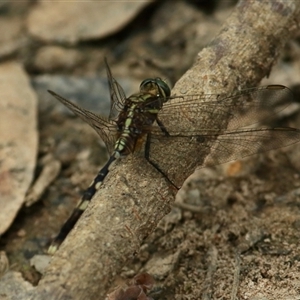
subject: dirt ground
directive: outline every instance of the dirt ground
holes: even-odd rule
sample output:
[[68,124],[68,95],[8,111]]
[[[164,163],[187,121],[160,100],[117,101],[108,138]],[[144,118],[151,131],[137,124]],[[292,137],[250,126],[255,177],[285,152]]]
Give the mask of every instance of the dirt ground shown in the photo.
[[[235,1],[211,1],[209,5],[204,1],[157,1],[139,8],[111,33],[90,37],[73,34],[71,40],[64,40],[60,43],[44,35],[44,39],[36,34],[29,16],[40,6],[39,1],[28,1],[18,5],[7,2],[0,5],[0,21],[21,23],[16,39],[26,38],[25,44],[13,46],[0,57],[1,61],[18,61],[23,65],[34,89],[39,98],[38,117],[38,155],[35,168],[34,181],[38,178],[45,166],[50,166],[55,174],[53,181],[48,183],[38,201],[29,207],[22,206],[8,230],[1,236],[0,249],[8,257],[10,270],[20,272],[25,280],[36,286],[43,275],[31,265],[30,260],[36,255],[45,254],[51,241],[78,202],[79,197],[108,158],[104,145],[90,127],[67,111],[53,98],[46,96],[46,89],[53,89],[58,93],[77,101],[80,105],[107,115],[109,110],[109,103],[103,59],[106,55],[114,75],[129,95],[135,91],[142,80],[150,76],[161,76],[173,85],[195,60],[197,53],[211,41],[236,5]],[[197,170],[186,182],[178,194],[169,214],[162,219],[155,230],[143,243],[139,253],[123,267],[122,272],[112,281],[109,293],[140,273],[146,272],[152,276],[155,282],[151,290],[147,290],[148,299],[210,299],[293,300],[300,299],[300,167],[299,144],[271,151],[211,168]],[[293,108],[273,121],[272,127],[285,126],[300,128],[300,113],[298,104],[300,51],[299,37],[288,42],[270,76],[263,84],[282,84],[291,88],[295,96]],[[11,299],[6,296],[0,291],[0,299]],[[0,41],[0,45],[7,45],[7,41]]]

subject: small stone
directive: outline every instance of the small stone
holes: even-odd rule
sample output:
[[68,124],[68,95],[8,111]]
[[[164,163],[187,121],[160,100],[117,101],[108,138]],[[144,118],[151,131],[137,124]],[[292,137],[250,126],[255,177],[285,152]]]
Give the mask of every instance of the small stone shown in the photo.
[[26,38],[22,33],[22,20],[19,18],[13,17],[0,17],[0,26],[1,30],[0,41],[0,58],[2,58],[12,54],[25,45],[27,39]]
[[36,255],[32,257],[30,261],[31,266],[34,266],[36,270],[42,274],[44,274],[45,271],[48,265],[51,258],[49,255]]
[[24,229],[20,229],[17,233],[17,236],[20,237],[25,237],[27,233],[26,232]]
[[34,61],[34,66],[38,71],[45,72],[50,72],[61,69],[66,70],[70,70],[77,66],[81,62],[83,58],[80,52],[74,49],[67,49],[57,46],[47,46],[40,48],[36,54]]
[[4,251],[0,251],[0,277],[1,277],[8,271],[9,267],[9,262],[5,252]]

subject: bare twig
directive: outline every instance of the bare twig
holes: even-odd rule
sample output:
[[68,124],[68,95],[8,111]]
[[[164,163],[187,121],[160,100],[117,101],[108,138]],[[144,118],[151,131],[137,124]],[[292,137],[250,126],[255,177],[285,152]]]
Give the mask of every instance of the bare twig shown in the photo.
[[204,290],[202,294],[202,300],[208,300],[212,299],[211,297],[212,293],[212,289],[214,281],[214,279],[213,277],[215,272],[217,268],[218,255],[218,251],[216,247],[212,245],[210,248],[208,255],[209,264],[208,267],[204,284]]
[[239,251],[237,251],[235,255],[235,256],[234,275],[233,280],[231,296],[231,300],[236,300],[238,299],[237,294],[240,280],[241,264],[241,259],[240,255],[241,255]]
[[48,155],[43,158],[42,165],[43,163],[43,168],[41,173],[38,178],[34,184],[27,193],[25,201],[25,205],[28,207],[32,205],[38,201],[45,190],[58,175],[61,169],[61,163],[57,160],[51,155]]

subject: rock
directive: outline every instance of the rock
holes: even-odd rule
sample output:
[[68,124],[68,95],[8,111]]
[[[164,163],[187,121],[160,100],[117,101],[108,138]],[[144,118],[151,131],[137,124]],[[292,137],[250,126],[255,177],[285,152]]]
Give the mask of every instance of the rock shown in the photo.
[[61,47],[57,46],[46,46],[39,49],[34,59],[33,64],[35,68],[39,71],[44,72],[50,72],[61,69],[66,70],[70,70],[79,65],[83,58],[81,54],[77,50],[73,49],[65,49]]
[[0,58],[13,54],[16,50],[20,49],[21,47],[25,45],[27,39],[26,38],[22,33],[22,27],[23,23],[20,18],[14,17],[0,17],[0,26],[1,30],[0,41]]
[[[40,102],[39,109],[42,114],[46,113],[46,114],[58,112],[62,112],[67,115],[74,115],[71,111],[63,105],[47,92],[47,90],[51,90],[84,108],[102,116],[108,116],[110,108],[110,103],[108,86],[106,77],[82,77],[68,76],[46,75],[42,75],[32,78],[32,84],[41,101]],[[128,92],[133,90],[133,86],[132,81],[125,79],[118,80],[127,95],[131,94]]]
[[27,21],[27,27],[30,34],[45,42],[54,42],[74,44],[80,41],[103,38],[120,30],[127,24],[146,6],[152,2],[128,1],[120,1],[116,2],[102,1],[89,2],[83,1],[74,3],[66,2],[56,2],[54,6],[52,2],[39,2],[29,15]]
[[37,134],[37,101],[36,96],[29,83],[29,79],[20,65],[14,62],[0,64],[0,162],[1,160],[0,169],[0,234],[4,233],[12,223],[24,201],[26,193],[33,178],[34,174],[37,152],[38,135]]

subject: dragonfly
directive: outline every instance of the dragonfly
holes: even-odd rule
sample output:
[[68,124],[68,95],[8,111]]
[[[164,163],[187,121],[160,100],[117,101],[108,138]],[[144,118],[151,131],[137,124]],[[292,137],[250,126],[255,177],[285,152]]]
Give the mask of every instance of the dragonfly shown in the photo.
[[[169,184],[179,188],[187,177],[197,168],[213,166],[254,154],[290,145],[300,141],[300,129],[288,127],[252,127],[261,121],[272,117],[288,106],[293,101],[293,94],[290,89],[282,85],[272,85],[242,90],[229,95],[199,95],[171,96],[171,90],[168,84],[160,78],[148,78],[141,82],[139,92],[127,97],[123,89],[113,76],[109,66],[105,58],[105,65],[107,74],[111,103],[109,116],[106,118],[80,107],[52,91],[47,91],[93,128],[104,142],[110,155],[108,161],[100,170],[88,188],[84,191],[79,203],[52,242],[48,250],[50,254],[55,253],[86,209],[95,194],[100,188],[115,162],[121,158],[134,153],[142,140],[145,159],[160,173],[164,176]],[[174,168],[174,160],[178,166]]]

